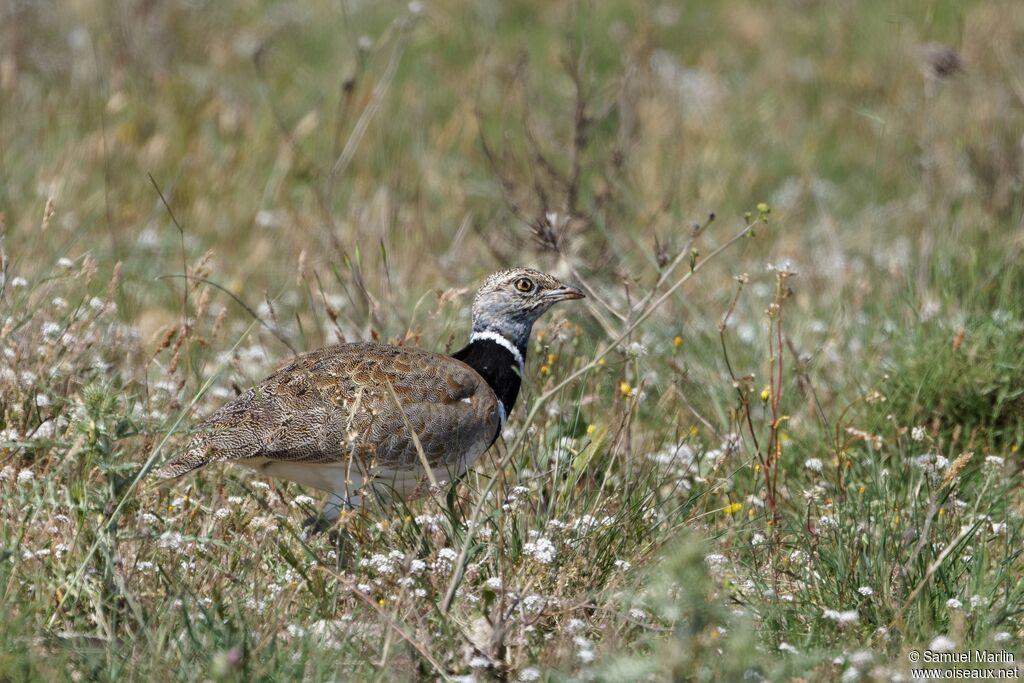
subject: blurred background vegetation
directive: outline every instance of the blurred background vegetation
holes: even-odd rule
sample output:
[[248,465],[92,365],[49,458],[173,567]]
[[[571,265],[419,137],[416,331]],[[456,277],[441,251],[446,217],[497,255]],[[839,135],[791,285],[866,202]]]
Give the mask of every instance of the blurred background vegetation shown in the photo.
[[[639,674],[682,679],[697,671],[812,671],[824,681],[847,670],[889,681],[909,645],[954,632],[962,643],[1021,642],[1020,451],[1024,428],[1024,6],[1016,0],[912,0],[659,2],[266,0],[0,0],[0,232],[4,273],[0,306],[4,358],[0,466],[34,471],[36,490],[7,497],[4,562],[15,563],[32,537],[35,509],[75,508],[82,537],[61,569],[40,570],[28,590],[13,564],[4,569],[5,599],[27,633],[56,634],[51,596],[59,593],[66,633],[88,630],[90,610],[121,612],[117,552],[111,549],[95,607],[85,597],[63,613],[69,575],[120,543],[117,530],[81,531],[109,518],[132,476],[163,438],[261,376],[290,354],[339,340],[376,338],[442,350],[456,348],[467,331],[469,293],[483,275],[509,264],[536,265],[590,286],[589,312],[561,310],[542,327],[526,388],[528,401],[586,362],[678,256],[694,265],[752,221],[755,229],[671,298],[580,388],[559,396],[522,469],[542,471],[567,438],[595,437],[586,464],[600,464],[612,486],[657,490],[662,520],[652,524],[639,498],[622,496],[630,528],[587,557],[610,570],[614,557],[656,565],[679,527],[699,527],[718,549],[685,542],[651,584],[656,595],[670,595],[671,577],[701,574],[694,548],[730,551],[730,579],[679,598],[695,615],[724,592],[757,617],[725,645],[663,613],[664,633],[603,632],[608,650],[595,674],[623,680]],[[764,514],[761,484],[723,347],[762,427],[767,424],[767,317],[779,269],[796,271],[785,306],[785,421],[779,519]],[[735,431],[747,445],[733,461],[687,480],[702,498],[681,496],[657,471],[638,476],[627,464],[678,446],[714,450]],[[571,676],[586,661],[572,631],[554,645],[529,645],[481,674],[514,678],[530,661]],[[232,619],[207,613],[208,653],[183,678],[234,672]],[[572,477],[538,485],[571,516],[605,505],[598,475],[585,487],[580,465]],[[884,605],[860,609],[858,628],[822,627],[822,612],[861,600],[864,585],[891,586]],[[138,653],[93,660],[87,642],[85,677],[112,676],[129,660],[137,677],[192,650],[140,662]],[[938,453],[948,462],[970,451],[962,495],[913,460]],[[32,677],[38,652],[12,628],[3,638],[15,655],[0,665]],[[329,676],[329,668],[303,669],[262,640],[276,662],[245,676]],[[831,663],[859,648],[876,648],[894,669]],[[811,550],[813,581],[777,565],[794,549]],[[151,625],[147,602],[190,585],[177,574],[136,600]],[[983,594],[986,602],[969,617],[948,612],[946,598]],[[186,501],[177,529],[216,536]],[[754,637],[762,654],[717,661],[716,651],[739,651]],[[193,494],[224,496],[224,477],[211,475]],[[995,526],[983,541],[957,534],[980,519]],[[168,493],[149,493],[129,510],[166,507]],[[153,649],[165,652],[176,622],[149,635]],[[587,598],[622,605],[614,581]],[[797,644],[803,659],[775,661],[779,643]],[[698,621],[712,631],[726,612],[711,605]],[[794,603],[761,603],[787,587],[802,597]],[[462,616],[437,647],[454,653]],[[745,273],[745,284],[722,336],[719,326]],[[53,322],[78,336],[56,349]],[[758,597],[730,592],[742,579],[757,585]],[[453,654],[446,671],[461,675],[473,668]],[[92,454],[71,472],[60,465],[83,450]],[[692,228],[714,216],[689,253]],[[107,638],[122,639],[133,628],[108,625]],[[325,594],[316,594],[318,618],[329,618]],[[522,527],[544,528],[548,510]],[[80,323],[79,309],[107,318]],[[715,511],[741,505],[736,519]]]

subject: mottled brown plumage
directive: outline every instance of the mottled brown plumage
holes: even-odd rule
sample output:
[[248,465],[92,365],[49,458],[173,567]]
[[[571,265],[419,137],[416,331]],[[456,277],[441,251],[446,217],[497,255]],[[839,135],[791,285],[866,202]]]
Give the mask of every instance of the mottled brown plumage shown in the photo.
[[469,345],[452,357],[420,350],[369,343],[339,344],[301,355],[211,415],[197,426],[184,452],[160,471],[161,477],[177,477],[214,462],[233,461],[266,474],[330,492],[334,499],[325,516],[335,518],[341,505],[358,506],[366,494],[407,498],[425,493],[431,483],[442,485],[457,479],[491,446],[518,393],[523,360],[532,323],[556,301],[581,298],[583,294],[548,275],[528,269],[513,269],[492,275],[485,281],[474,300],[473,334]]
[[[183,455],[164,468],[162,474],[173,478],[215,461],[232,461],[335,493],[341,488],[355,497],[362,482],[373,480],[378,493],[392,489],[403,497],[415,494],[423,472],[415,440],[409,436],[409,427],[415,432],[424,455],[439,480],[452,481],[490,444],[500,424],[495,393],[475,371],[451,357],[419,350],[368,343],[334,345],[301,356],[211,415],[197,427],[197,433]],[[343,465],[318,476],[304,464]],[[395,400],[396,396],[405,410],[404,420]]]

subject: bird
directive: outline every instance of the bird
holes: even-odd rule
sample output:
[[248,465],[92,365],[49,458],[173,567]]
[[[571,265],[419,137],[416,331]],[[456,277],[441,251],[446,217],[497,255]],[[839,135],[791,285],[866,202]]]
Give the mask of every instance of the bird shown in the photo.
[[498,439],[515,404],[523,380],[528,344],[534,323],[555,303],[585,298],[582,290],[536,269],[518,267],[494,273],[483,281],[472,302],[472,328],[467,345],[450,355],[407,347],[365,342],[339,343],[296,356],[275,372],[198,423],[180,455],[157,471],[161,480],[175,479],[213,463],[228,462],[246,466],[265,476],[287,480],[327,492],[330,496],[315,525],[329,528],[345,510],[363,509],[368,500],[411,500],[459,480]]

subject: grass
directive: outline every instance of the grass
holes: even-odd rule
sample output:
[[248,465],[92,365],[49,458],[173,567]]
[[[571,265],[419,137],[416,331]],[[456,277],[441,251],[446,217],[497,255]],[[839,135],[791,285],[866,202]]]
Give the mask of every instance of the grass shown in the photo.
[[[1022,61],[1024,10],[1011,0],[830,3],[602,3],[84,2],[0,7],[0,605],[0,680],[893,680],[910,678],[912,649],[1021,651],[1023,586],[1021,452],[1024,435]],[[144,475],[179,449],[189,424],[264,376],[293,352],[360,338],[453,351],[464,339],[473,284],[507,263],[534,264],[588,286],[587,307],[558,307],[534,333],[523,397],[500,443],[455,491],[343,520],[354,541],[342,557],[327,538],[302,539],[301,522],[318,503],[315,493],[220,466],[162,488]],[[953,49],[962,67],[947,76],[935,69],[933,42]]]

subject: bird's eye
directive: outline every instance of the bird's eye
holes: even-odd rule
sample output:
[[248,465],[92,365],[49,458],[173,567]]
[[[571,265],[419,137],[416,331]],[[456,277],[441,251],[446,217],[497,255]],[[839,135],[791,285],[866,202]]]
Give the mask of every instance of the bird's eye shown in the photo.
[[532,280],[526,277],[521,277],[514,282],[514,285],[517,290],[524,293],[527,293],[533,290],[534,284]]

